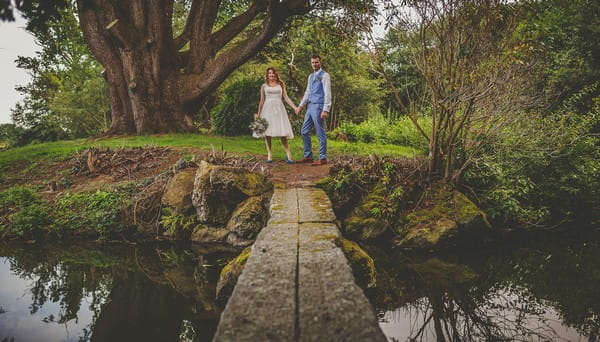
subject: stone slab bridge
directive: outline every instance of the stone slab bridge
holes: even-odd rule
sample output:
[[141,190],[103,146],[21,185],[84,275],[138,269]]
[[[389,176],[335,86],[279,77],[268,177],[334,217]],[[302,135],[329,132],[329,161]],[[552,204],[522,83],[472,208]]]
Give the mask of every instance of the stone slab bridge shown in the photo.
[[339,245],[341,234],[334,222],[335,218],[329,199],[322,190],[314,188],[295,188],[291,189],[276,189],[271,201],[271,216],[265,228],[259,233],[243,271],[223,312],[213,341],[387,341],[378,324],[374,312],[360,287],[356,284],[349,264]]

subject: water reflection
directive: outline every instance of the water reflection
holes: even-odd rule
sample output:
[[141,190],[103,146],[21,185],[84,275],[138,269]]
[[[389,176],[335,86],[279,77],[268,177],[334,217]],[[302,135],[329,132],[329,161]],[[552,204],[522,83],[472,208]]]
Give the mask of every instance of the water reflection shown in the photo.
[[189,249],[171,245],[119,246],[94,245],[58,246],[4,246],[0,247],[0,341],[110,341],[210,341],[217,326],[220,313],[213,300],[219,269],[233,255],[235,251],[195,246]]
[[597,233],[575,239],[565,235],[540,238],[523,242],[520,246],[506,245],[484,250],[464,252],[460,255],[416,256],[397,253],[391,256],[369,247],[369,252],[375,256],[378,273],[378,290],[371,295],[380,317],[380,325],[390,340],[395,341],[600,341],[600,240]]

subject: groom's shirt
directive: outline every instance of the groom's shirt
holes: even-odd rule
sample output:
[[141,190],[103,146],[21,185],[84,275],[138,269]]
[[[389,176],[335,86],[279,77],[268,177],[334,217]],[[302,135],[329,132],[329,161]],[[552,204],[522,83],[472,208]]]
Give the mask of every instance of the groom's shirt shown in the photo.
[[304,107],[307,103],[323,104],[323,108],[322,111],[329,112],[331,107],[331,86],[330,77],[328,73],[321,69],[319,69],[311,74],[308,78],[307,87],[302,100],[299,106]]

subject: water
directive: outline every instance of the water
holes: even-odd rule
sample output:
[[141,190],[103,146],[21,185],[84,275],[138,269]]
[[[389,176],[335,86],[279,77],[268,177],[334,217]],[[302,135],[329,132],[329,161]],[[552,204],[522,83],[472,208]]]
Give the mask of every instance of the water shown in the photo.
[[[384,252],[376,248],[366,248],[375,259],[378,270],[378,290],[369,293],[378,313],[381,327],[390,341],[600,341],[600,233],[579,236],[567,235],[546,235],[515,242],[482,246],[475,244],[458,252],[432,255],[420,255]],[[237,252],[200,246],[184,247],[172,245],[107,245],[78,243],[69,245],[0,245],[0,341],[117,341],[210,341],[216,329],[221,310],[214,302],[216,284],[221,267]]]
[[375,256],[378,274],[378,289],[370,294],[379,316],[380,326],[390,341],[600,341],[600,233],[582,235],[574,234],[547,235],[528,238],[522,241],[484,247],[475,245],[466,248],[459,253],[432,255],[407,255],[399,252],[389,255],[373,248],[368,251]]
[[0,341],[139,341],[211,341],[217,326],[221,310],[214,303],[216,284],[221,267],[234,255],[234,251],[196,246],[186,248],[170,245],[149,245],[139,246],[78,244],[58,246],[0,246]]

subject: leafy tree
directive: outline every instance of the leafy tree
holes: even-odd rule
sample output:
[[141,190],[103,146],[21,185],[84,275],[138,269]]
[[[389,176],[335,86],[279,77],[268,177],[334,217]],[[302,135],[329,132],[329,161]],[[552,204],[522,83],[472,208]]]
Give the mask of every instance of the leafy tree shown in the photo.
[[[528,48],[524,53],[528,52],[536,55],[538,64],[537,73],[534,77],[539,80],[537,86],[544,94],[542,111],[549,113],[557,109],[567,100],[572,103],[572,96],[580,92],[594,83],[600,78],[600,3],[592,0],[577,0],[573,1],[557,0],[547,0],[543,1],[526,1],[523,5],[523,18],[519,24],[516,34],[522,41],[526,42]],[[592,99],[599,94],[586,92],[588,96],[580,96],[578,100],[579,104],[573,109],[582,114],[588,112],[593,105]]]
[[[289,17],[306,14],[316,6],[325,3],[359,9],[371,1],[357,1],[313,2],[303,0],[242,2],[226,1],[192,1],[183,31],[174,38],[173,25],[174,1],[162,0],[139,2],[119,2],[104,0],[91,1],[79,0],[77,4],[80,22],[85,39],[94,55],[105,68],[111,103],[112,123],[108,133],[117,134],[194,131],[193,115],[198,112],[206,97],[219,86],[228,75],[252,57],[271,40],[284,25]],[[221,26],[217,19],[227,17],[228,21]]]
[[[391,85],[396,103],[411,119],[425,139],[429,142],[430,172],[439,175],[449,182],[458,182],[464,169],[471,164],[481,152],[486,140],[482,137],[510,122],[510,116],[530,106],[531,97],[525,95],[531,81],[525,76],[532,65],[531,61],[511,52],[520,42],[514,40],[512,35],[516,28],[518,13],[514,6],[503,1],[469,0],[454,1],[442,0],[406,1],[409,11],[398,12],[396,26],[399,47],[408,49],[411,62],[424,80],[425,90],[424,98],[403,97],[395,86],[393,80],[386,72],[381,49],[377,50],[375,56],[386,79]],[[427,109],[431,114],[433,128],[427,133],[417,122],[417,112]],[[392,3],[391,9],[401,10]],[[424,109],[422,103],[428,103]]]
[[17,87],[18,91],[25,95],[24,99],[16,105],[12,112],[13,122],[27,129],[21,143],[61,139],[68,137],[83,137],[98,134],[107,128],[108,100],[106,87],[101,75],[102,69],[88,51],[72,10],[65,10],[59,21],[48,22],[45,30],[30,29],[42,49],[33,57],[18,57],[17,62],[18,67],[27,70],[32,77],[32,81],[26,85]]
[[14,21],[14,11],[15,9],[21,12],[22,14],[28,21],[27,29],[42,29],[47,21],[59,18],[61,11],[69,6],[70,1],[68,0],[40,1],[34,0],[4,0],[0,2],[0,21]]

